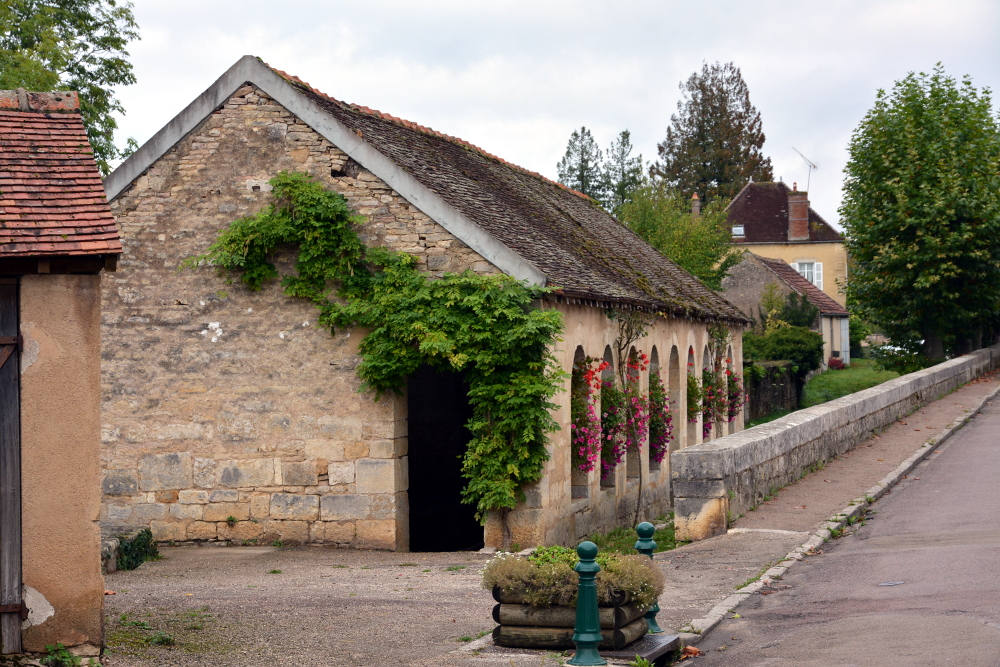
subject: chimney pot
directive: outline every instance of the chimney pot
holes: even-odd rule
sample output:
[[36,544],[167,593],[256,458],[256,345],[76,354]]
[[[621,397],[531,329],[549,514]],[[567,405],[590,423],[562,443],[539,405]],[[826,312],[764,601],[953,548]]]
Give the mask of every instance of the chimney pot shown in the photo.
[[700,216],[701,204],[700,200],[697,194],[698,193],[694,193],[691,200],[691,213],[693,218],[697,218]]

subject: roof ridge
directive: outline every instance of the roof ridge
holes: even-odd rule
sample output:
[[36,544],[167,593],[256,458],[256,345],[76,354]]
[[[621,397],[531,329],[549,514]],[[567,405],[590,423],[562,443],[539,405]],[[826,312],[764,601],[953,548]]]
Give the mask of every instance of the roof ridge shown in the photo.
[[463,147],[468,148],[523,173],[534,177],[563,189],[589,201],[595,201],[590,197],[583,193],[538,173],[510,162],[458,137],[448,135],[417,123],[362,105],[341,101],[313,87],[298,77],[264,63],[269,68],[277,74],[294,85],[300,86],[319,96],[344,108],[360,112],[370,116],[391,122],[397,125],[442,139]]

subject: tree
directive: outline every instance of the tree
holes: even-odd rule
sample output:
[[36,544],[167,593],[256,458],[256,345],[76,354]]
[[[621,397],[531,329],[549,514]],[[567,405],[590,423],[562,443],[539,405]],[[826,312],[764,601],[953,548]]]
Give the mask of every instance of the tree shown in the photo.
[[879,89],[874,107],[868,112],[852,136],[840,215],[847,232],[847,247],[852,259],[852,276],[846,287],[862,318],[881,329],[897,347],[935,359],[973,347],[984,329],[996,325],[1000,291],[1000,131],[993,115],[989,90],[977,91],[968,76],[959,84],[938,65],[932,75],[911,73],[895,84],[891,94]]
[[585,194],[598,201],[603,201],[602,180],[601,174],[603,156],[592,136],[590,130],[582,126],[578,131],[574,130],[569,140],[566,152],[557,165],[558,179],[560,183]]
[[696,72],[680,86],[683,98],[678,103],[678,112],[672,116],[665,140],[658,145],[659,160],[650,167],[652,177],[661,179],[687,197],[697,192],[706,202],[718,197],[732,199],[752,178],[757,181],[773,181],[770,159],[763,156],[761,149],[765,140],[760,115],[750,101],[748,88],[742,78],[740,70],[732,62],[724,64],[703,64],[701,72]]
[[3,0],[0,4],[0,89],[25,88],[31,90],[77,90],[80,94],[81,112],[98,166],[104,174],[110,173],[110,161],[125,156],[134,149],[135,141],[130,139],[125,150],[114,145],[114,133],[117,128],[116,113],[125,113],[121,103],[115,96],[113,87],[136,83],[132,66],[126,59],[129,54],[125,49],[128,42],[139,38],[131,2],[120,3],[115,0]]
[[611,145],[606,152],[607,159],[601,167],[602,190],[604,197],[603,205],[616,216],[620,216],[623,205],[631,201],[633,192],[643,184],[643,164],[641,154],[635,157],[631,155],[633,148],[628,130],[623,130]]
[[740,260],[740,252],[731,246],[731,228],[727,221],[724,200],[717,199],[706,206],[699,217],[692,216],[690,201],[663,183],[648,182],[631,193],[632,200],[622,204],[620,218],[626,225],[667,257],[697,277],[712,289],[721,290],[721,282],[727,271]]

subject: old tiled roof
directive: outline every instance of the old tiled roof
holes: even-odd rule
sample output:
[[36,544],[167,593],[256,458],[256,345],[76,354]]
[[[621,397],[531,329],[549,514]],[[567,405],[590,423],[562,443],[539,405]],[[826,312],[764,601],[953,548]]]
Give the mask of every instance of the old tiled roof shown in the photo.
[[0,91],[0,257],[17,257],[118,254],[122,247],[80,114],[72,112],[78,109],[75,93],[22,93],[19,101],[17,91]]
[[810,303],[819,309],[822,315],[837,316],[850,316],[849,311],[801,275],[791,266],[782,260],[767,258],[757,255],[753,256],[774,273],[791,288],[801,295],[806,296]]
[[299,88],[336,119],[477,225],[544,273],[549,283],[569,298],[630,304],[678,316],[746,322],[744,314],[661,254],[584,195],[496,157],[464,141],[369,108],[340,102],[308,86],[296,77],[278,71],[281,76]]
[[[730,224],[743,224],[745,237],[732,239],[734,243],[788,243],[788,196],[789,188],[782,182],[776,183],[750,183],[733,199],[728,208],[728,220]],[[843,241],[843,237],[810,207],[809,212],[809,231],[810,237],[808,241],[795,241],[791,243],[830,242]]]

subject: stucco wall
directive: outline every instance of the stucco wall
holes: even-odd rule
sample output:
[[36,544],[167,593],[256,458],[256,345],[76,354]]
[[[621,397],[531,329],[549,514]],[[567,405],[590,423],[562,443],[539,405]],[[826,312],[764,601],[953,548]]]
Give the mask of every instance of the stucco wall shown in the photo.
[[674,486],[676,535],[678,540],[697,540],[725,533],[730,516],[736,516],[757,505],[771,488],[784,486],[800,477],[807,467],[849,450],[900,417],[1000,365],[1000,345],[974,352],[827,403],[798,411],[780,419],[707,443],[673,453],[671,459]]
[[102,644],[103,580],[100,569],[100,529],[98,523],[101,504],[100,485],[100,275],[31,275],[21,278],[21,329],[25,344],[21,355],[23,583],[38,592],[54,610],[54,615],[44,619],[45,607],[32,592],[27,599],[32,610],[32,621],[43,621],[23,632],[25,650],[43,651],[46,644]]
[[765,257],[779,259],[789,263],[814,261],[823,262],[823,291],[841,305],[846,307],[846,296],[842,290],[848,276],[847,254],[843,243],[809,243],[763,244],[743,243],[738,246]]
[[[550,460],[546,463],[544,479],[526,490],[527,502],[512,512],[509,521],[513,542],[523,547],[542,544],[572,545],[595,531],[604,531],[633,522],[638,495],[639,478],[629,475],[625,463],[618,466],[613,488],[602,487],[599,468],[586,474],[585,483],[576,486],[586,486],[586,497],[573,498],[570,391],[558,393],[554,400],[559,406],[554,416],[561,429],[550,436]],[[706,323],[670,318],[659,318],[634,348],[651,356],[656,350],[661,378],[672,400],[674,441],[671,448],[682,448],[702,441],[701,414],[697,415],[694,439],[690,438],[685,410],[687,395],[686,379],[688,350],[693,347],[695,360],[701,360],[708,342]],[[564,315],[565,331],[554,352],[561,367],[567,374],[571,373],[578,346],[588,357],[603,358],[608,347],[614,350],[619,327],[599,308],[561,303],[555,305]],[[665,457],[658,470],[650,470],[648,444],[640,457],[643,485],[640,521],[666,514],[671,505],[669,456]],[[493,547],[502,547],[503,534],[499,515],[494,514],[486,525],[486,545]],[[733,368],[742,368],[741,335],[734,329]],[[671,352],[676,349],[676,368],[680,381],[675,391],[670,388]],[[742,430],[742,412],[734,423],[724,425],[726,433]],[[647,393],[651,368],[640,375],[640,389]]]

